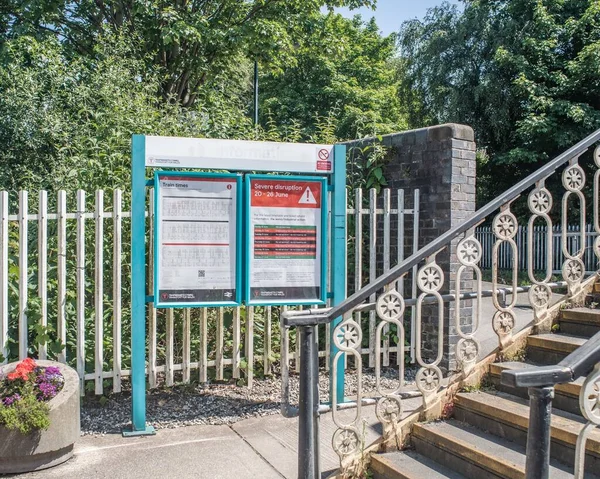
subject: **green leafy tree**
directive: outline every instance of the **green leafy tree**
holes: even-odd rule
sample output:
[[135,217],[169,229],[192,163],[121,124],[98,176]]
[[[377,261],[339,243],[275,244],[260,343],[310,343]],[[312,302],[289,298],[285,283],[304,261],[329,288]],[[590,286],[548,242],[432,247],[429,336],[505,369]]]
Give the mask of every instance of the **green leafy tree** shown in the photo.
[[133,39],[139,56],[151,67],[160,67],[161,74],[160,91],[164,99],[176,98],[183,106],[190,106],[197,100],[202,87],[208,85],[220,74],[235,75],[240,61],[258,60],[276,70],[295,63],[295,49],[303,43],[306,26],[319,18],[321,6],[373,6],[376,0],[179,0],[175,1],[155,0],[56,0],[6,0],[0,11],[0,27],[5,38],[26,34],[56,36],[77,55],[93,55],[98,39],[108,31],[114,34],[124,34]]
[[263,121],[267,118],[282,126],[296,123],[310,137],[316,129],[314,116],[325,117],[331,112],[336,119],[336,134],[338,138],[349,139],[371,134],[397,131],[407,126],[397,93],[399,82],[393,64],[396,51],[395,36],[381,37],[374,19],[366,23],[358,16],[350,20],[336,14],[329,14],[318,18],[306,26],[306,42],[297,48],[295,55],[295,66],[266,75],[261,80],[261,89]]
[[182,108],[178,102],[160,102],[157,97],[161,75],[147,68],[143,60],[132,58],[126,39],[118,36],[107,36],[97,41],[93,57],[71,57],[65,54],[63,45],[55,39],[36,40],[25,35],[5,43],[0,54],[0,140],[3,146],[0,156],[0,187],[7,190],[45,188],[50,190],[83,188],[92,191],[96,188],[128,188],[129,182],[131,134],[140,132],[161,135],[234,137],[247,135],[251,128],[242,103],[218,90],[205,91],[202,104],[192,109]]
[[486,161],[480,163],[479,187],[482,200],[491,198],[523,176],[600,126],[600,2],[596,0],[474,0],[466,2],[464,13],[447,3],[430,11],[423,21],[414,20],[405,24],[401,32],[400,43],[408,74],[408,87],[420,97],[424,108],[411,110],[411,123],[416,126],[428,121],[439,122],[451,121],[465,123],[474,127],[479,145],[487,150]]

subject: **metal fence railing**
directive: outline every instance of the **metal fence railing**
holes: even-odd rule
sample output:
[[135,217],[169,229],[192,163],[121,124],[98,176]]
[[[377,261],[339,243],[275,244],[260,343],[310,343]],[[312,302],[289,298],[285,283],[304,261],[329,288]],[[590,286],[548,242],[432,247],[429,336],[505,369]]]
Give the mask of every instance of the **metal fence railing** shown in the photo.
[[[0,190],[0,352],[5,362],[24,358],[29,355],[66,362],[78,370],[82,387],[92,387],[97,395],[109,388],[116,392],[121,391],[121,379],[130,375],[130,213],[121,209],[130,202],[127,193],[115,189],[111,200],[101,189],[90,195],[81,190],[74,193],[60,192],[50,199],[46,191],[9,193]],[[281,357],[282,366],[299,369],[299,355],[294,332],[279,326],[282,307],[253,307],[158,310],[148,305],[148,356],[147,371],[150,387],[156,387],[163,378],[168,386],[177,381],[189,382],[194,373],[202,383],[213,375],[216,379],[245,377],[250,387],[256,372],[255,363],[260,362],[264,374],[270,374],[274,363]],[[412,252],[418,243],[419,207],[419,191],[407,201],[411,206],[406,208],[404,190],[356,190],[348,193],[347,207],[349,256],[347,270],[350,279],[349,292],[353,292]],[[59,351],[35,340],[40,336],[31,332],[36,324],[42,325],[65,347]],[[319,356],[327,358],[325,365],[329,365],[330,337],[329,325],[319,331]],[[373,364],[375,351],[374,334],[361,351]],[[375,316],[373,311],[364,329],[374,328]],[[405,238],[405,225],[411,227],[410,238]],[[417,286],[407,283],[407,294]],[[390,347],[385,354],[396,350]],[[412,242],[413,248],[404,245]]]
[[[534,226],[530,236],[533,243],[533,270],[538,271],[545,270],[548,253],[552,259],[552,269],[554,274],[560,274],[565,258],[561,242],[562,230],[562,225],[554,225],[551,230],[552,240],[552,250],[548,252],[547,243],[548,230],[547,226]],[[491,226],[477,228],[475,235],[482,245],[482,257],[480,265],[482,269],[492,269],[493,246],[496,239]],[[587,224],[585,229],[584,246],[585,251],[582,258],[587,273],[598,270],[598,260],[594,252],[594,242],[598,236],[592,224]],[[527,270],[527,251],[529,240],[529,226],[520,226],[515,237],[518,251],[519,269],[523,271]],[[568,251],[579,251],[582,243],[580,225],[569,225],[566,233]],[[499,269],[507,270],[512,268],[513,255],[512,248],[507,244],[502,244],[499,249],[498,264]]]

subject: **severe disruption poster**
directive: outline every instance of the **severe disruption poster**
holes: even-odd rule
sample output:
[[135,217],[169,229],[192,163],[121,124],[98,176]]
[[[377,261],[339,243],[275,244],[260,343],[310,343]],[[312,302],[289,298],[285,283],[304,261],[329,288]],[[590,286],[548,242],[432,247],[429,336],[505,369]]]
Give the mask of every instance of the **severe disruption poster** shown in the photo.
[[155,301],[157,306],[184,306],[208,304],[232,304],[239,301],[237,272],[239,189],[241,182],[239,175],[223,175],[175,173],[171,174],[157,173],[156,181],[155,269]]
[[308,178],[249,175],[247,181],[249,196],[247,257],[248,271],[247,304],[319,304],[325,301],[325,285],[323,267],[323,235],[326,216],[325,194],[326,180]]

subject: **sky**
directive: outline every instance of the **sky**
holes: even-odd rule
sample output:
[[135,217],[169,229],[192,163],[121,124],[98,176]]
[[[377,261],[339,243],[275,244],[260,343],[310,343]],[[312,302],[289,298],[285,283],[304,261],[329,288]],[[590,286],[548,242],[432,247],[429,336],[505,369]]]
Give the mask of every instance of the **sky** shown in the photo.
[[[343,15],[350,18],[357,14],[361,14],[366,21],[374,16],[379,27],[385,36],[398,31],[403,21],[415,18],[423,18],[428,8],[434,7],[443,3],[443,0],[377,0],[377,7],[375,11],[367,8],[356,9],[351,11],[347,8],[340,8],[335,10]],[[456,4],[462,7],[462,3],[457,0],[446,0],[452,4]]]

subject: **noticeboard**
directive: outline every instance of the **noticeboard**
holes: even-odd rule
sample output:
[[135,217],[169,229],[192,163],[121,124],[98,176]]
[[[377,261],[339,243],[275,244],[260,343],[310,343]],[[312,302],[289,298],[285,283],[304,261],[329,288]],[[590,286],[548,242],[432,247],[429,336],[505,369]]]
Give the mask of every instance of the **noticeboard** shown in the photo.
[[292,176],[258,175],[247,175],[246,180],[246,273],[245,304],[324,304],[326,299],[326,227],[327,223],[326,180],[321,178]]
[[225,306],[239,304],[241,299],[241,272],[238,267],[241,256],[241,175],[225,174],[165,172],[157,171],[155,175],[155,190],[154,287],[155,307]]

